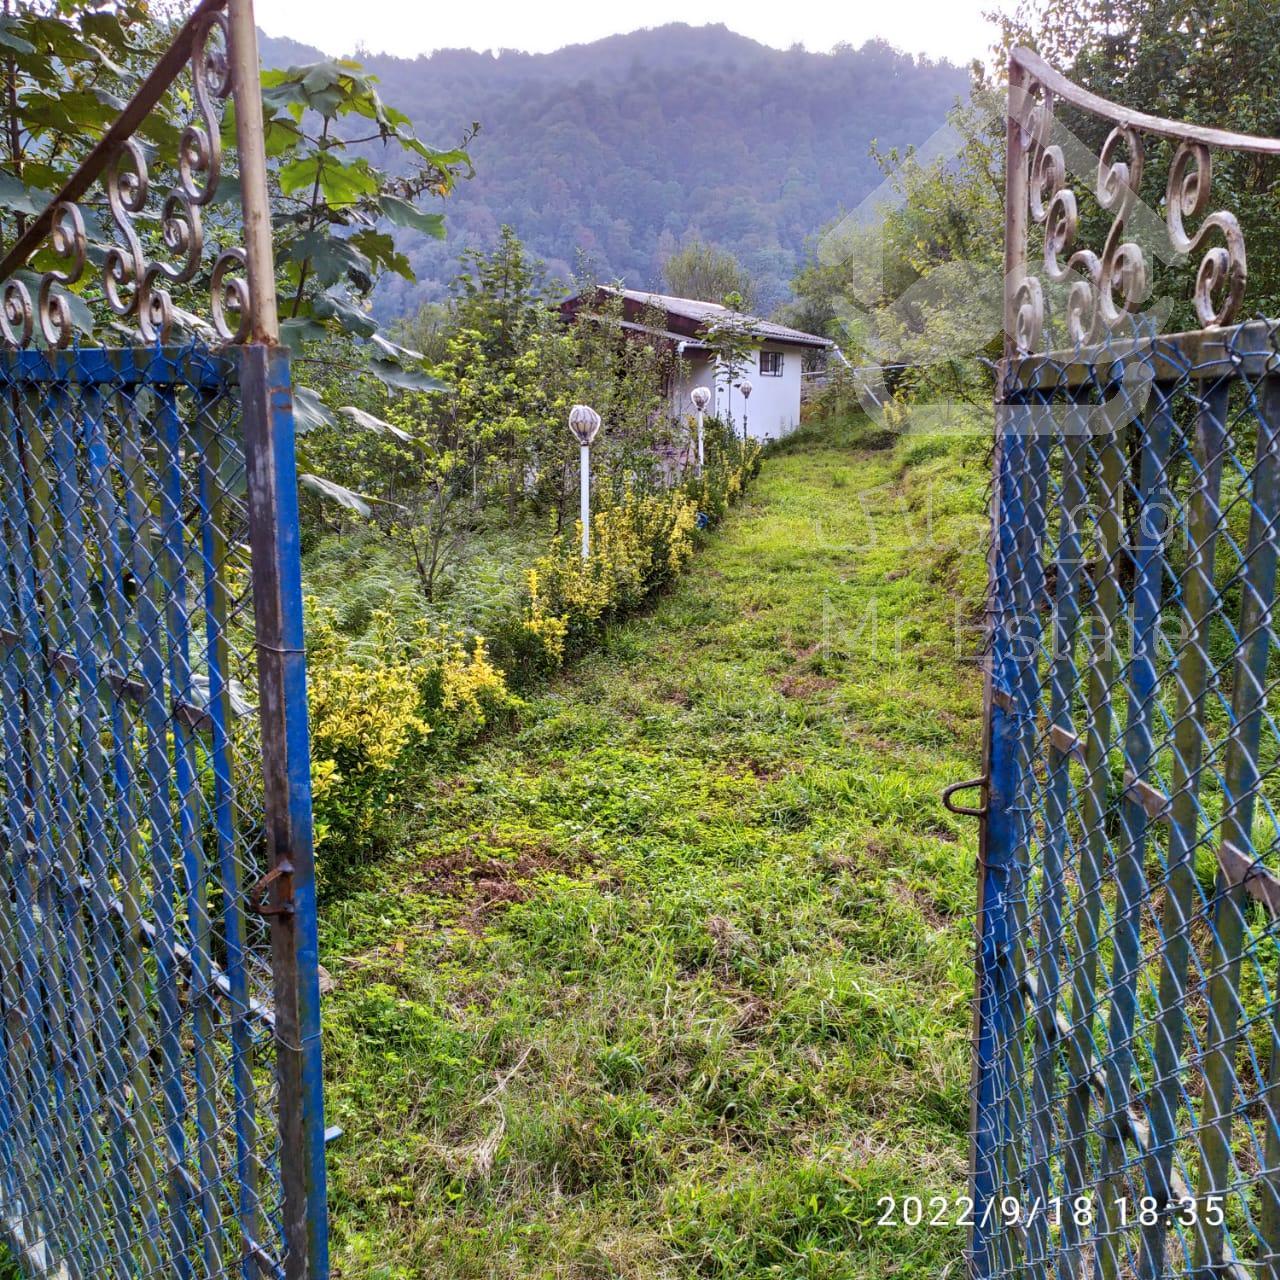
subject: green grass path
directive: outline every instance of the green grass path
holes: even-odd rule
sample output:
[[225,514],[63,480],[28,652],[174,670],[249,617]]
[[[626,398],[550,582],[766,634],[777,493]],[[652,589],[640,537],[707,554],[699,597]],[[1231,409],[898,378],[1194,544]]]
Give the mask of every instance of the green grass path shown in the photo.
[[938,1276],[959,1255],[961,1232],[875,1227],[879,1195],[962,1191],[967,1129],[968,1009],[975,830],[939,806],[942,785],[976,771],[980,680],[972,658],[981,578],[981,461],[962,461],[963,444],[911,440],[887,450],[860,449],[854,429],[828,429],[769,459],[749,496],[650,614],[613,629],[604,648],[533,698],[517,723],[402,803],[400,845],[323,906],[322,958],[338,985],[325,1004],[329,1111],[346,1132],[330,1151],[335,1263],[340,1277],[573,1278]]

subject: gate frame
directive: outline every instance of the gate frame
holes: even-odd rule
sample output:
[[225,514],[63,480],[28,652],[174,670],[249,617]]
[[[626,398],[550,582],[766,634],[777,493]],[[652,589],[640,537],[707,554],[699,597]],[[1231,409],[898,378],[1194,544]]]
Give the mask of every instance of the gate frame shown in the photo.
[[[979,818],[974,950],[969,1191],[973,1201],[965,1264],[973,1280],[987,1280],[987,1241],[1001,1229],[986,1230],[986,1210],[998,1188],[983,1159],[1009,1136],[979,1131],[985,1104],[1001,1083],[992,1051],[1014,1026],[1037,1019],[1012,969],[1017,941],[1011,936],[1005,891],[1018,868],[1019,836],[1014,790],[1018,787],[1018,683],[1004,678],[1018,665],[1000,626],[997,576],[1002,544],[1023,514],[1019,494],[1007,509],[1002,486],[1010,413],[1017,411],[1004,394],[1016,363],[1029,356],[1049,354],[1041,344],[1043,309],[1038,280],[1028,270],[1029,210],[1039,108],[1031,90],[1037,87],[1051,106],[1056,99],[1106,122],[1114,129],[1173,141],[1179,154],[1192,148],[1206,161],[1201,177],[1208,195],[1208,162],[1212,149],[1280,157],[1280,140],[1160,118],[1109,101],[1073,83],[1029,49],[1015,46],[1008,55],[1005,160],[1003,358],[997,365],[984,646],[981,775],[949,788],[942,799],[951,811]],[[1201,330],[1162,338],[1229,363],[1232,353],[1215,352],[1216,340],[1232,333],[1247,282],[1243,236],[1233,214],[1203,215],[1195,232],[1176,252],[1206,254],[1198,236],[1206,217],[1221,216],[1220,230],[1239,237],[1229,256],[1228,297],[1218,309],[1205,282],[1205,256],[1196,280],[1195,304]],[[951,794],[967,787],[981,787],[982,804],[974,810],[952,805]],[[1239,1264],[1223,1257],[1210,1263],[1233,1277]],[[1104,256],[1102,289],[1110,289],[1111,258]],[[1066,359],[1081,358],[1080,345],[1058,353]],[[1225,862],[1220,873],[1233,883]]]
[[252,0],[201,0],[118,117],[55,196],[0,259],[0,284],[10,279],[46,241],[63,212],[86,194],[189,63],[211,15],[225,15],[227,70],[235,109],[246,291],[235,300],[249,309],[243,333],[229,338],[238,351],[240,403],[243,424],[258,680],[267,872],[247,893],[247,907],[270,919],[280,1176],[283,1199],[284,1272],[287,1280],[327,1280],[329,1273],[327,1200],[315,876],[294,415],[288,350],[280,346],[260,81],[260,63]]
[[271,935],[285,1239],[287,1280],[327,1280],[329,1269],[323,1080],[313,825],[294,415],[288,354],[279,341],[256,28],[251,0],[228,0],[230,64],[235,105],[244,238],[251,313],[249,343],[241,351],[241,386],[249,507],[268,869],[262,885],[268,889]]

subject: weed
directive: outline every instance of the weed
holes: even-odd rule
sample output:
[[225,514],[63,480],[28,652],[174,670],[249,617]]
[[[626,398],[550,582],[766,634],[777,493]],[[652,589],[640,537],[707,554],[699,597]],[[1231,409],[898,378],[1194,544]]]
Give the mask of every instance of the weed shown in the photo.
[[819,1280],[936,1276],[959,1259],[963,1232],[877,1227],[880,1195],[958,1195],[964,1183],[974,829],[940,809],[941,785],[974,771],[980,692],[976,634],[963,630],[981,598],[982,471],[960,440],[922,450],[919,439],[867,449],[865,423],[814,424],[772,450],[759,479],[713,541],[649,612],[608,628],[604,647],[530,695],[514,726],[479,743],[444,777],[423,778],[398,798],[397,846],[326,905],[321,956],[338,984],[325,1009],[330,1121],[346,1131],[330,1151],[336,1275],[344,1278]]

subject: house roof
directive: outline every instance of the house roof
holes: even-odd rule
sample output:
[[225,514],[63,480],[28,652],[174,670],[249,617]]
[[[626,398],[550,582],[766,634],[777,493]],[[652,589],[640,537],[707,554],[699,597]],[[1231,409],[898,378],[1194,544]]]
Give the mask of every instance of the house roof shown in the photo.
[[[822,348],[829,348],[834,345],[831,340],[730,309],[715,303],[640,290],[600,286],[597,292],[622,298],[627,321],[635,322],[635,313],[642,308],[660,310],[666,313],[669,336],[686,340],[712,326],[730,323],[740,326],[761,340],[783,344]],[[561,306],[573,315],[590,295],[569,297]]]
[[[693,349],[710,350],[708,342],[695,338],[691,338],[681,333],[636,322],[623,320],[619,322],[621,328],[629,332],[639,332],[662,338],[675,343],[683,342],[687,349]],[[583,311],[583,315],[590,314]]]

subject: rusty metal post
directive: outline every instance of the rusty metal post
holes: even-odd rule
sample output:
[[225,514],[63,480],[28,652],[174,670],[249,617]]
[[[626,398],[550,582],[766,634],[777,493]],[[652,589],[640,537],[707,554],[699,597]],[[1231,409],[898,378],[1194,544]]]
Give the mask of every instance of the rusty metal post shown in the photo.
[[[996,706],[996,627],[1000,625],[996,600],[1002,508],[1003,416],[1000,385],[1009,359],[1016,355],[1016,293],[1025,273],[1027,226],[1027,155],[1023,122],[1026,105],[1026,75],[1013,58],[1009,59],[1006,136],[1004,283],[1004,361],[998,375],[988,551],[988,577],[983,684],[982,782],[986,790],[979,820],[977,896],[975,920],[975,985],[973,1001],[973,1057],[971,1083],[971,1122],[970,1187],[975,1206],[990,1199],[995,1189],[983,1172],[984,1140],[994,1137],[984,1125],[982,1087],[991,1083],[991,1057],[996,989],[994,969],[1004,928],[1002,898],[997,894],[992,902],[991,811],[1007,803],[1002,779],[1011,758],[1011,717],[1005,705]],[[987,1246],[975,1211],[969,1234],[969,1264],[971,1276],[984,1277],[988,1272]],[[993,769],[1002,775],[999,785],[993,786]]]
[[230,39],[229,53],[233,82],[242,202],[245,259],[253,313],[249,342],[278,343],[276,293],[260,85],[260,65],[252,0],[228,0]]
[[293,405],[287,350],[279,347],[257,44],[251,0],[229,0],[229,25],[243,209],[245,257],[252,311],[249,343],[242,349],[240,385],[244,427],[258,676],[268,873],[251,898],[252,907],[271,921],[286,1280],[328,1280],[328,1250],[320,1016],[310,764]]
[[1005,222],[1004,264],[1004,353],[1007,360],[1014,355],[1017,318],[1015,301],[1018,288],[1026,274],[1028,222],[1028,181],[1026,121],[1028,109],[1028,88],[1026,72],[1016,60],[1011,58],[1008,65],[1008,91],[1006,123]]

